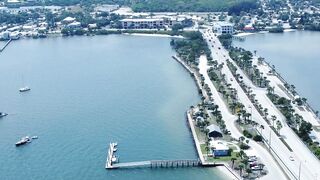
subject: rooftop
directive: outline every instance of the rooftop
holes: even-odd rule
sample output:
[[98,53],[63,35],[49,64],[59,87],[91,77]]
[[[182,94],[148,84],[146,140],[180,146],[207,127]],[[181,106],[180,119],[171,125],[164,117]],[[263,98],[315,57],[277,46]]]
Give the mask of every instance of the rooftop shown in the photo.
[[153,19],[149,18],[151,19],[145,18],[141,19],[123,19],[119,21],[133,22],[140,22],[145,21],[149,22],[158,21],[163,21],[163,19],[157,18],[158,19],[152,18]]
[[218,132],[222,134],[221,130],[220,129],[217,125],[213,124],[209,125],[206,129],[207,129],[210,131],[208,132],[213,132],[214,131]]
[[219,21],[215,23],[215,25],[224,26],[233,26],[233,24],[228,22],[223,21]]

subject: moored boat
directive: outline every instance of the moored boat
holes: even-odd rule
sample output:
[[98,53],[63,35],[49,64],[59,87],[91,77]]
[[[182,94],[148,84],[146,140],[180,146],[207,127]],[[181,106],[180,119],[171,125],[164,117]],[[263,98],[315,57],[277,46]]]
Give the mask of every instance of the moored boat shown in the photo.
[[24,144],[32,142],[31,141],[31,140],[29,136],[25,136],[27,137],[22,137],[19,141],[14,144],[17,146],[24,145]]
[[22,92],[30,91],[31,90],[27,85],[26,87],[20,88],[19,91]]
[[112,163],[116,163],[118,159],[115,155],[111,158]]
[[4,117],[8,115],[7,113],[0,112],[0,118]]

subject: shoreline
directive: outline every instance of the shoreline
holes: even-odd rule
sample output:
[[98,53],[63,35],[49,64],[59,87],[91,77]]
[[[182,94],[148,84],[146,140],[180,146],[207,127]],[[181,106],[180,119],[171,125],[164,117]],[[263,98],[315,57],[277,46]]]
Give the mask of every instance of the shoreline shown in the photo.
[[[228,176],[228,179],[236,180],[240,180],[241,178],[237,176],[239,175],[237,173],[233,172],[233,170],[229,168],[227,164],[225,163],[211,163],[205,162],[205,160],[200,147],[200,143],[196,134],[196,132],[194,128],[194,124],[190,115],[190,111],[188,110],[187,109],[186,116],[189,128],[191,132],[193,141],[196,148],[197,153],[201,162],[203,166],[208,166],[208,167],[212,166],[218,168],[219,171],[225,175]],[[195,74],[191,68],[186,64],[180,58],[176,56],[172,56],[172,58],[178,62],[180,64],[192,75],[194,80],[196,83],[198,88],[204,96],[204,97],[208,97],[209,96],[205,93],[206,91],[202,88],[201,87],[201,83],[200,81]]]
[[[267,31],[260,31],[258,32],[251,32],[253,33],[249,32],[243,32],[233,35],[236,37],[245,37],[251,35],[262,34],[271,33]],[[291,32],[299,31],[296,29],[284,29],[282,33]]]
[[183,39],[184,37],[180,35],[177,36],[177,35],[172,36],[167,34],[159,34],[153,33],[155,34],[140,33],[121,33],[124,35],[139,36],[154,37],[164,37],[169,38],[167,37],[172,38],[179,38]]

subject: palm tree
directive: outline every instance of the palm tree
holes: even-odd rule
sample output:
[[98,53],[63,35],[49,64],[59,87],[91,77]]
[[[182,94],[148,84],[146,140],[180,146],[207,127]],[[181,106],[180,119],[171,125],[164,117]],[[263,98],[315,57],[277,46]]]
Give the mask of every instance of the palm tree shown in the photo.
[[[244,140],[246,139],[244,138],[246,137],[243,136],[239,137],[240,144],[242,145]],[[241,152],[241,151],[240,150],[240,152]]]
[[280,121],[279,120],[276,122],[277,128],[277,130],[280,135],[280,131],[283,126],[282,125]]
[[230,109],[231,109],[233,115],[235,113],[235,109],[237,105],[235,102],[233,102],[229,104]]
[[204,132],[206,136],[207,139],[208,137],[209,129],[205,129]]
[[249,143],[249,139],[247,139],[246,142],[247,145]]
[[262,134],[262,130],[264,129],[264,125],[260,125],[260,134]]
[[243,170],[245,166],[242,162],[240,165],[239,163],[240,176],[242,176],[242,170]]
[[268,113],[268,109],[266,108],[262,111],[264,111],[264,114],[267,119]]
[[234,163],[237,158],[233,157],[231,158],[232,164],[232,170],[234,166]]
[[238,154],[241,159],[243,159],[243,158],[245,154],[243,150],[240,150]]
[[206,149],[207,156],[208,156],[210,148],[209,146],[210,142],[209,144],[209,139],[207,139],[206,144],[205,151]]
[[237,113],[238,117],[238,122],[241,123],[241,113],[239,112]]
[[275,87],[272,87],[268,86],[267,88],[268,94],[274,94],[274,91]]
[[271,119],[273,121],[273,125],[274,127],[274,123],[277,119],[277,118],[274,114],[273,116],[272,114]]

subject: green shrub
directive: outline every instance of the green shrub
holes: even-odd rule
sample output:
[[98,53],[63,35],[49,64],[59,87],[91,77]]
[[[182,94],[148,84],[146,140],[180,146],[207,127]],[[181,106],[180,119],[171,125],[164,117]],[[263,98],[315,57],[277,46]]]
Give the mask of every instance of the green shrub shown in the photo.
[[243,135],[248,138],[252,138],[253,137],[251,133],[246,130],[243,130]]
[[262,140],[262,136],[260,135],[255,135],[253,138],[254,141],[261,142]]

